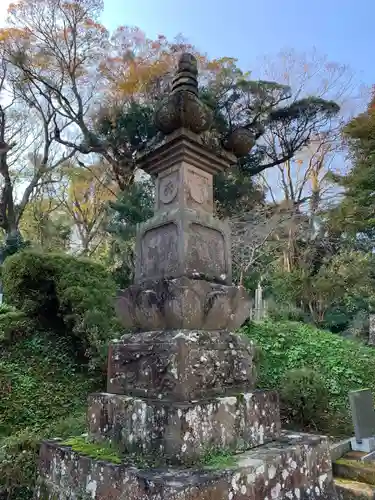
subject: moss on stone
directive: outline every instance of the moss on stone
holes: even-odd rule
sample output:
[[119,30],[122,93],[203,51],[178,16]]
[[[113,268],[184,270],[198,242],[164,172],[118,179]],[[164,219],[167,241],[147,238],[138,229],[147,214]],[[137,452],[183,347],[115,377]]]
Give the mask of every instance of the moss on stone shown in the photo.
[[350,480],[343,478],[335,478],[334,482],[336,489],[339,494],[339,498],[343,500],[363,500],[372,499],[374,491],[372,487],[366,484],[356,481]]
[[231,468],[235,467],[237,463],[237,459],[238,455],[228,450],[217,450],[213,449],[211,450],[207,450],[205,454],[201,458],[199,461],[199,465],[205,468],[210,469],[222,469]]
[[364,463],[356,460],[352,460],[344,458],[341,458],[333,462],[333,470],[335,475],[341,478],[366,483],[371,485],[375,485],[375,466],[368,463]]
[[241,393],[236,396],[238,403],[239,403],[243,404],[245,400],[245,396],[244,393]]
[[82,436],[78,437],[71,438],[61,443],[63,447],[64,446],[70,447],[73,451],[78,453],[89,457],[96,460],[100,460],[111,463],[116,464],[121,464],[122,460],[119,453],[115,448],[108,444],[104,443],[96,443],[89,441],[87,437]]

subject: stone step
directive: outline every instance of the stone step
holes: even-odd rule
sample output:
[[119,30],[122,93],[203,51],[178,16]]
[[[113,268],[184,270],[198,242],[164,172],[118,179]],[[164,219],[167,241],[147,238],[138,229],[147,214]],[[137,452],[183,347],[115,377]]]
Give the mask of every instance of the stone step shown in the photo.
[[361,482],[349,480],[341,478],[335,478],[334,481],[335,487],[337,494],[337,500],[375,500],[375,488],[367,484]]
[[182,468],[142,469],[123,463],[117,465],[85,456],[58,442],[44,442],[41,446],[38,484],[34,499],[39,500],[64,500],[82,498],[86,495],[95,500],[263,500],[267,499],[288,500],[334,500],[336,496],[331,471],[331,464],[328,441],[325,437],[302,434],[283,433],[279,440],[239,455],[226,456],[224,462],[213,456],[209,462],[199,470]]
[[111,440],[123,452],[143,451],[145,453],[165,457],[169,464],[192,464],[209,449],[223,449],[235,451],[244,451],[271,441],[279,437],[281,428],[278,396],[275,391],[257,391],[235,395],[184,403],[169,401],[153,400],[105,393],[93,394],[89,397],[88,412],[88,426],[90,436],[96,441]]
[[345,456],[333,462],[333,470],[334,476],[348,480],[353,481],[361,482],[370,485],[375,486],[375,462],[355,460],[347,458]]

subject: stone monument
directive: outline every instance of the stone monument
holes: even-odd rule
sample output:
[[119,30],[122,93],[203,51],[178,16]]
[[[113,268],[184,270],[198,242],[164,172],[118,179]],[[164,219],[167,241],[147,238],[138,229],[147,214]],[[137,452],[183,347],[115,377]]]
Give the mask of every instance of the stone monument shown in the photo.
[[[155,122],[164,137],[156,146],[139,157],[138,166],[156,178],[155,216],[139,227],[136,246],[137,263],[134,285],[120,293],[116,301],[116,308],[124,326],[135,332],[109,344],[107,392],[89,396],[88,440],[98,446],[110,443],[121,457],[120,464],[92,458],[59,441],[44,442],[41,447],[37,498],[78,499],[81,491],[89,498],[128,500],[211,500],[329,499],[333,498],[331,466],[328,444],[324,437],[281,432],[277,392],[256,390],[255,348],[250,340],[234,332],[249,317],[250,301],[244,289],[232,285],[229,226],[214,217],[213,176],[232,166],[238,157],[247,153],[254,142],[247,128],[238,128],[224,138],[222,147],[214,149],[207,146],[202,136],[211,124],[211,113],[198,98],[197,62],[191,54],[182,54],[171,93],[157,110]],[[140,457],[147,466],[139,467]]]
[[352,391],[349,394],[349,398],[355,435],[351,440],[351,450],[370,453],[375,451],[375,412],[372,392],[368,389]]

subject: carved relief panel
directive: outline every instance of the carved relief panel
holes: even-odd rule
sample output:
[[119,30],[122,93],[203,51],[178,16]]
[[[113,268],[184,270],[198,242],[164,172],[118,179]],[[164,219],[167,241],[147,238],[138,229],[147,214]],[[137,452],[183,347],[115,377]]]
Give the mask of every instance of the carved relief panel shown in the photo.
[[141,240],[139,262],[140,260],[140,278],[150,278],[168,276],[172,275],[177,272],[180,262],[178,256],[178,226],[171,222],[151,229],[144,233]]
[[173,167],[166,170],[160,174],[156,182],[156,211],[166,211],[177,207],[203,210],[212,213],[213,209],[213,186],[212,175],[192,165],[181,163]]
[[156,180],[156,204],[155,208],[156,212],[166,210],[177,207],[179,203],[181,181],[181,169],[177,165],[164,171],[163,171]]
[[231,284],[230,246],[229,229],[222,221],[216,220],[213,216],[198,210],[182,210],[175,208],[168,212],[160,214],[141,226],[137,239],[137,260],[135,282],[139,283],[147,279],[169,279],[183,276],[212,280],[224,283]]
[[178,193],[179,187],[178,183],[179,183],[179,171],[175,171],[160,179],[159,184],[158,194],[159,200],[163,205],[167,205],[172,203],[176,198]]
[[191,208],[202,209],[211,213],[213,210],[213,186],[212,175],[190,165],[185,165],[185,172],[184,181],[187,205]]

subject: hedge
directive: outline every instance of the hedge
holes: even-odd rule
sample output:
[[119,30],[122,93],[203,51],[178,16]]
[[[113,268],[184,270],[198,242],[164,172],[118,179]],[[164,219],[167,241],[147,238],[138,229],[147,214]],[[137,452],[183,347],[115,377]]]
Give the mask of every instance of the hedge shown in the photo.
[[345,432],[352,428],[349,410],[348,394],[350,390],[369,388],[375,393],[375,349],[366,345],[359,341],[349,340],[327,331],[319,330],[312,326],[295,322],[275,322],[267,321],[260,323],[253,323],[243,329],[243,333],[252,338],[260,349],[262,354],[260,358],[258,386],[264,388],[282,390],[283,384],[291,370],[307,368],[312,369],[319,373],[324,383],[329,396],[329,405],[330,413],[327,417],[332,419],[339,418],[341,422],[332,422],[332,431]]

